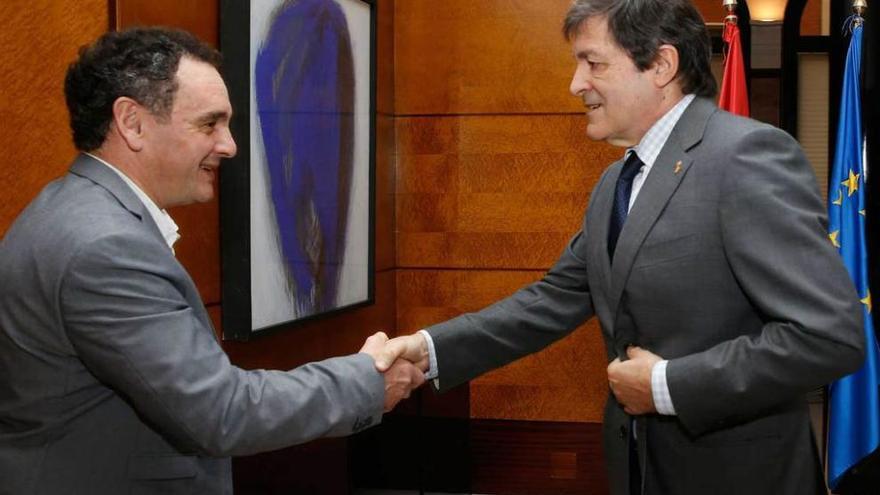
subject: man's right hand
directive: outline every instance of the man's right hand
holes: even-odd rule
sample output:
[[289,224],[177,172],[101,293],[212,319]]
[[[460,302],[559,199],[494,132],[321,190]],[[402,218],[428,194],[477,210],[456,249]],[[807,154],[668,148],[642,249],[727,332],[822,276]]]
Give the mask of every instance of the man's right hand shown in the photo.
[[385,372],[399,357],[411,362],[424,372],[428,370],[429,364],[429,359],[427,343],[424,336],[420,333],[415,333],[410,335],[398,337],[388,340],[376,358],[376,366],[379,371]]
[[[384,412],[388,412],[396,406],[399,401],[410,396],[411,392],[422,385],[425,381],[424,372],[428,367],[427,346],[425,344],[424,362],[411,360],[402,354],[395,354],[401,345],[396,342],[389,351],[388,345],[399,339],[393,339],[389,341],[387,335],[383,332],[378,332],[368,338],[360,351],[370,355],[376,363],[377,368],[383,375],[385,382],[385,389]],[[378,364],[381,359],[390,359],[388,365],[380,368]]]

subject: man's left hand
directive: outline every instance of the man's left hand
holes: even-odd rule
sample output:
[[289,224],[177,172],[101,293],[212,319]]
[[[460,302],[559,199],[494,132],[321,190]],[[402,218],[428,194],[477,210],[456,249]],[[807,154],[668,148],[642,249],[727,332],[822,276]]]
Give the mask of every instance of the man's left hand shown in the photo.
[[609,385],[618,402],[624,406],[625,412],[631,415],[642,415],[656,412],[653,398],[651,382],[653,366],[663,358],[639,347],[632,346],[627,349],[628,361],[622,361],[618,358],[608,365],[607,369]]

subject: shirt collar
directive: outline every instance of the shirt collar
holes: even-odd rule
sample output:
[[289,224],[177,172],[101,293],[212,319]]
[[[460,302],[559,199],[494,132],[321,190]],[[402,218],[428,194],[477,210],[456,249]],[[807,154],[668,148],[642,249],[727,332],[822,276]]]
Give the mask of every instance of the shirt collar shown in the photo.
[[103,159],[90,153],[84,153],[105,165],[117,174],[132,190],[144,205],[155,223],[169,248],[174,252],[173,246],[180,238],[178,225],[176,224],[166,210],[160,209],[150,197],[133,181],[124,173]]
[[645,165],[645,171],[649,170],[652,166],[669,137],[673,129],[688,106],[695,98],[695,94],[689,94],[684,97],[656,122],[652,126],[635,147],[627,150],[625,156],[634,150]]

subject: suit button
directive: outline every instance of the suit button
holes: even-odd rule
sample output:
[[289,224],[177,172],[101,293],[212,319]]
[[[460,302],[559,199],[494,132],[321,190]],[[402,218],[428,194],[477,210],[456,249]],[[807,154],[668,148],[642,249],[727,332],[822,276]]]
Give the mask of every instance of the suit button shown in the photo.
[[627,439],[627,435],[628,431],[627,427],[623,425],[621,425],[619,429],[619,438],[624,440]]

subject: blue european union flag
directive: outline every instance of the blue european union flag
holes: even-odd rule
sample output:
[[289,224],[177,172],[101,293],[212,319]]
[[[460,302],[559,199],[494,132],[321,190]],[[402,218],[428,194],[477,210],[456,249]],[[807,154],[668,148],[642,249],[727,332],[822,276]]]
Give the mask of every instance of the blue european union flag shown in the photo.
[[829,391],[828,477],[830,486],[834,489],[853,466],[880,447],[880,350],[871,318],[871,299],[869,290],[865,228],[865,178],[866,173],[865,138],[861,125],[860,76],[862,37],[861,18],[853,18],[852,23],[852,35],[846,61],[836,147],[829,193],[829,237],[838,249],[853,280],[863,304],[867,354],[863,367],[855,373],[842,378],[831,385]]

